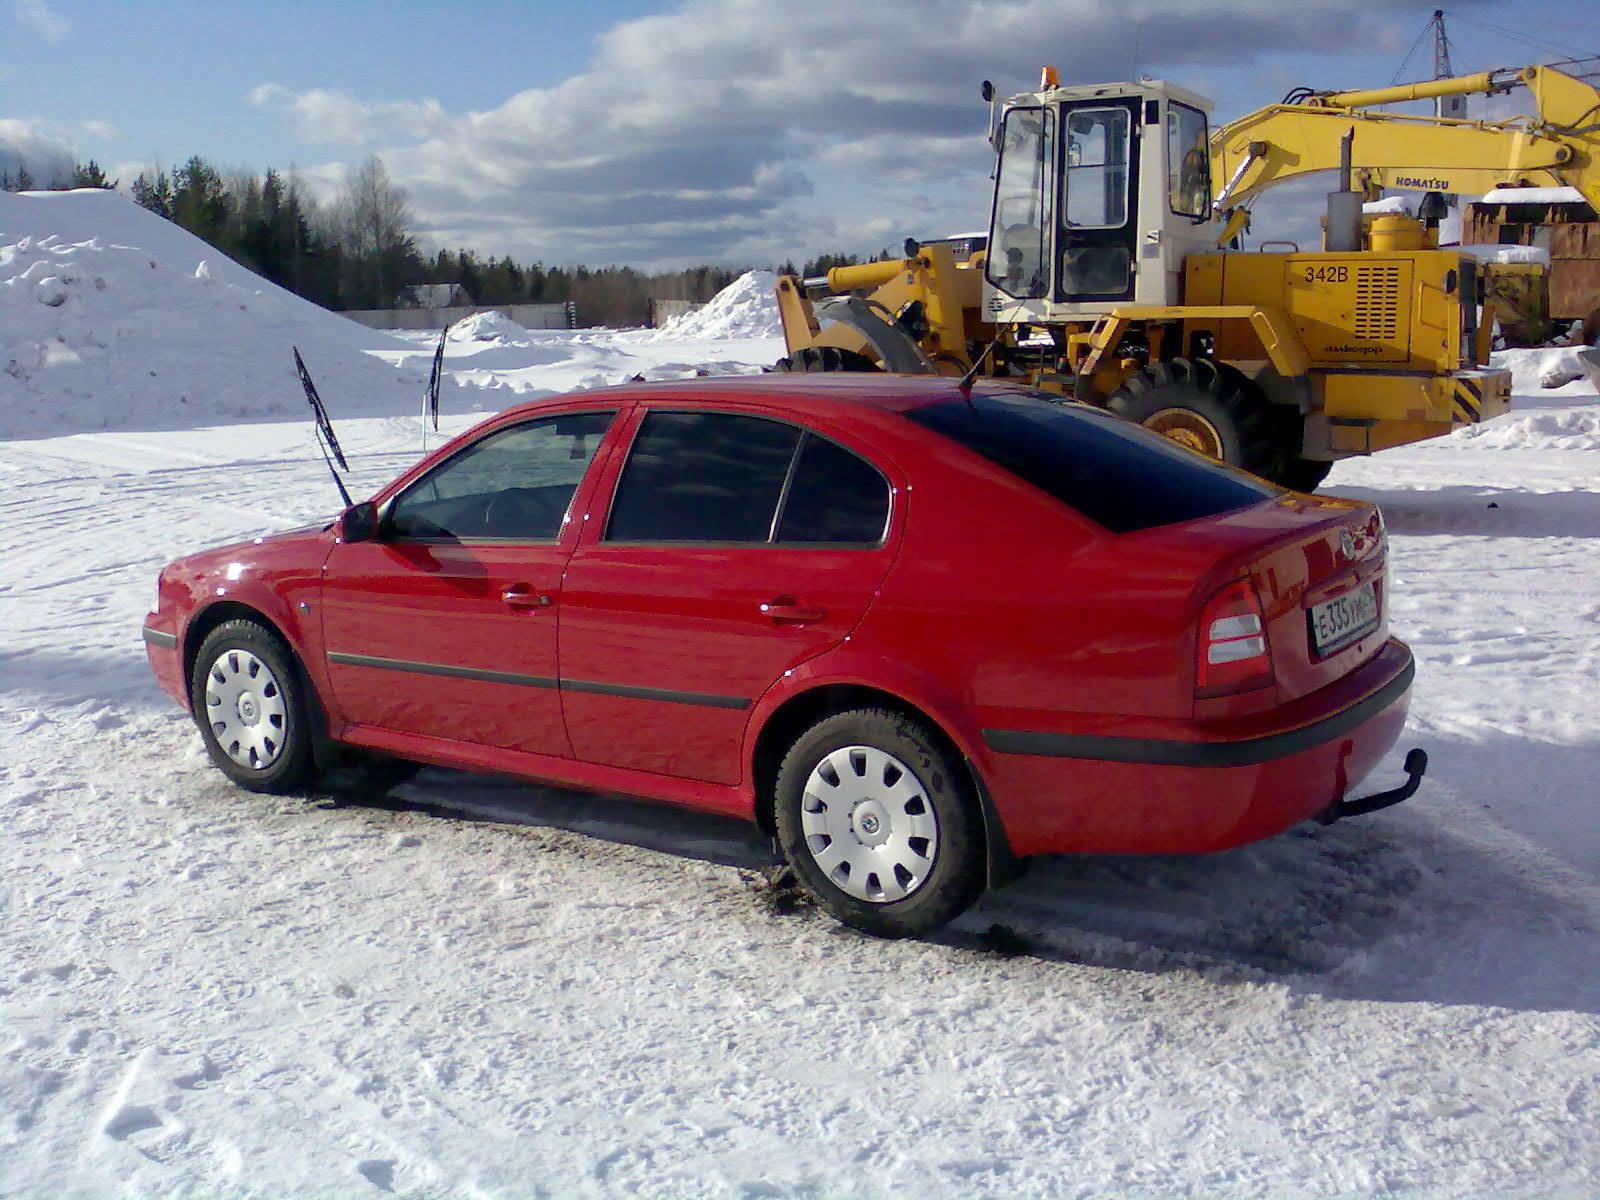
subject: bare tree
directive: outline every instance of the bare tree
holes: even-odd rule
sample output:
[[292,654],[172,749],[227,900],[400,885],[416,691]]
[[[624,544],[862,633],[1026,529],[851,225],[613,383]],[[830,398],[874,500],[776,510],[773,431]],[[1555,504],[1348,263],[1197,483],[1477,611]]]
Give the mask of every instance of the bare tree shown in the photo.
[[335,202],[335,224],[339,244],[352,271],[349,293],[358,306],[379,307],[392,303],[398,290],[400,271],[415,248],[411,227],[415,219],[405,190],[392,182],[381,159],[374,154],[347,172],[345,187]]

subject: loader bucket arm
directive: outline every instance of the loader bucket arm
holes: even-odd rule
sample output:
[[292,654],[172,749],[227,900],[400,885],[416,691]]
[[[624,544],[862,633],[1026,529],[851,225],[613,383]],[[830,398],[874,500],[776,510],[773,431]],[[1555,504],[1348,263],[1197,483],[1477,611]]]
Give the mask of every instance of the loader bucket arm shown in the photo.
[[983,332],[977,321],[981,253],[960,264],[948,245],[937,243],[919,247],[912,243],[908,257],[833,268],[825,277],[802,281],[790,276],[779,277],[777,299],[788,353],[791,359],[810,348],[835,348],[867,356],[891,373],[963,373],[970,365],[969,344]]

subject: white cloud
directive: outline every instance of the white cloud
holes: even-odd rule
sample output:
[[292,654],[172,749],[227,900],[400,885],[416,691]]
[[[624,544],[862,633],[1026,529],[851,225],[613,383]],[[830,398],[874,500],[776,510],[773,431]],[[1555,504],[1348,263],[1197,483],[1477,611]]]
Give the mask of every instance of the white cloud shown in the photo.
[[436,100],[365,103],[345,93],[316,89],[296,95],[277,83],[265,83],[249,91],[245,100],[258,109],[283,111],[293,115],[300,138],[312,144],[364,146],[399,137],[429,137],[445,133],[450,123]]
[[70,180],[76,159],[73,148],[53,133],[45,123],[20,119],[0,118],[0,172],[14,178],[24,167],[38,188],[44,188],[55,182]]
[[395,181],[409,187],[415,208],[432,240],[549,261],[658,263],[787,256],[843,247],[800,240],[831,232],[882,241],[882,228],[925,237],[982,224],[989,161],[978,82],[992,77],[1003,95],[1033,86],[1044,61],[1056,66],[1064,82],[1111,80],[1138,71],[1183,79],[1210,76],[1236,81],[1267,54],[1346,51],[1370,46],[1385,0],[1286,6],[1274,0],[1215,0],[1178,7],[1149,0],[924,0],[913,12],[899,0],[857,0],[850,4],[793,5],[782,0],[689,0],[675,11],[619,24],[598,38],[592,63],[554,86],[521,92],[490,111],[450,115],[433,101],[371,102],[320,89],[297,94],[271,83],[252,91],[251,104],[289,116],[307,141],[380,150]]
[[19,23],[33,30],[48,41],[58,41],[70,31],[70,25],[55,14],[44,0],[12,0],[10,7],[13,18]]

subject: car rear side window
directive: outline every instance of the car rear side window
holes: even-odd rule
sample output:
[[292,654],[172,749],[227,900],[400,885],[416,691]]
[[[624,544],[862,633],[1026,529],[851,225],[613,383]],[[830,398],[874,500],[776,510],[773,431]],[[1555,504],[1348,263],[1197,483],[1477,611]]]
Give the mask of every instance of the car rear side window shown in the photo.
[[639,431],[618,484],[606,535],[609,541],[672,541],[767,542],[801,432],[798,428],[765,419],[722,413],[650,412]]
[[889,508],[889,487],[883,476],[867,462],[829,440],[807,432],[801,445],[794,475],[784,501],[776,539],[781,543],[879,544],[884,536]]
[[645,417],[619,481],[605,538],[615,542],[709,542],[856,545],[880,545],[889,511],[889,484],[876,468],[828,439],[785,423],[758,417],[725,413],[652,412]]
[[906,412],[907,419],[947,437],[1052,496],[1113,533],[1125,533],[1236,510],[1279,494],[1274,486],[1218,464],[1100,409],[1019,392],[986,394],[975,390],[968,401],[944,401]]

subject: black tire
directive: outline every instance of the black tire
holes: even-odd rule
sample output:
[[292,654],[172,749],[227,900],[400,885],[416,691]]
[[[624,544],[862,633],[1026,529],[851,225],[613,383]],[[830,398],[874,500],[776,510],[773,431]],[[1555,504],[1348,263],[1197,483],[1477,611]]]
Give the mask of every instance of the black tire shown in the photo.
[[204,640],[195,659],[190,691],[192,710],[211,759],[232,781],[251,791],[283,794],[307,785],[315,772],[303,675],[292,651],[275,632],[255,620],[237,619],[220,624]]
[[1299,456],[1300,428],[1297,414],[1264,401],[1248,379],[1233,368],[1203,359],[1176,358],[1142,368],[1133,374],[1106,401],[1106,406],[1118,415],[1169,436],[1173,440],[1275,482],[1280,482],[1288,459]]
[[780,359],[774,366],[775,371],[788,373],[849,372],[865,372],[881,370],[875,361],[857,352],[833,346],[809,346],[803,348],[794,355]]
[[1288,461],[1284,467],[1277,482],[1288,488],[1303,492],[1313,492],[1325,479],[1334,465],[1332,461],[1307,459],[1296,456]]
[[796,740],[778,770],[775,792],[778,843],[806,891],[843,924],[882,938],[916,935],[938,928],[972,905],[983,890],[983,829],[963,765],[950,757],[920,722],[886,709],[863,709],[837,713],[818,722]]
[[1595,309],[1581,322],[1577,339],[1577,344],[1600,349],[1600,309]]

